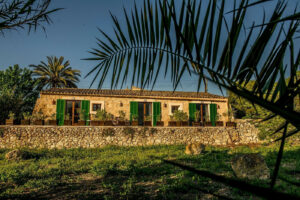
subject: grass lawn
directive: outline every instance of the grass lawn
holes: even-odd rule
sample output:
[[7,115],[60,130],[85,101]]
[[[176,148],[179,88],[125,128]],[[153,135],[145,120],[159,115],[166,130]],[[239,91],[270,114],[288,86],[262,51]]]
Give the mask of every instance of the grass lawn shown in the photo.
[[[19,161],[6,161],[5,154],[10,150],[0,149],[0,199],[125,199],[218,199],[218,195],[236,199],[248,199],[257,198],[248,193],[229,187],[164,163],[161,159],[174,159],[179,162],[229,177],[235,177],[229,163],[231,159],[236,153],[260,152],[265,157],[266,161],[272,172],[276,159],[277,147],[241,147],[231,148],[207,147],[204,154],[192,156],[184,154],[185,146],[181,145],[171,145],[167,146],[135,147],[119,147],[111,146],[103,148],[93,149],[36,150],[22,150],[28,155],[26,159]],[[296,147],[286,147],[277,183],[275,190],[300,196],[300,188],[287,182],[300,182],[300,146]],[[268,186],[269,181],[251,181],[262,186]]]

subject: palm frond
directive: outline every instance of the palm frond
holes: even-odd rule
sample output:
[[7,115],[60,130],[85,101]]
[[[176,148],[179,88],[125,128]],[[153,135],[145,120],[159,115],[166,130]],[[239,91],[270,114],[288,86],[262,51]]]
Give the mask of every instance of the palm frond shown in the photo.
[[[111,14],[114,25],[114,36],[108,36],[104,31],[100,31],[105,40],[97,40],[98,47],[91,50],[92,57],[85,60],[97,61],[96,65],[87,76],[96,73],[92,84],[101,73],[98,85],[100,89],[111,70],[111,87],[117,87],[123,75],[122,84],[129,78],[132,84],[136,84],[143,88],[147,86],[154,86],[162,69],[165,68],[165,76],[169,74],[175,91],[184,76],[192,76],[197,78],[198,88],[207,80],[217,85],[221,90],[226,89],[272,112],[276,116],[282,116],[286,121],[287,125],[293,125],[296,130],[300,130],[300,113],[293,108],[294,99],[300,92],[300,80],[295,81],[300,61],[299,50],[293,44],[299,34],[299,13],[295,12],[289,16],[285,16],[285,12],[287,3],[283,1],[278,1],[269,19],[264,16],[259,30],[254,28],[259,24],[253,22],[250,29],[245,29],[245,36],[242,35],[242,28],[246,22],[247,11],[249,7],[256,6],[269,1],[265,0],[249,3],[249,0],[234,1],[234,9],[225,15],[226,1],[219,2],[215,0],[211,1],[206,5],[193,1],[182,1],[181,6],[175,6],[174,0],[169,1],[161,0],[153,4],[145,0],[144,5],[139,12],[136,5],[130,16],[125,10],[124,12],[126,24],[122,26],[118,19]],[[255,81],[254,87],[247,90],[246,86],[249,81]],[[273,183],[276,178],[274,173]],[[203,15],[203,21],[199,17]]]

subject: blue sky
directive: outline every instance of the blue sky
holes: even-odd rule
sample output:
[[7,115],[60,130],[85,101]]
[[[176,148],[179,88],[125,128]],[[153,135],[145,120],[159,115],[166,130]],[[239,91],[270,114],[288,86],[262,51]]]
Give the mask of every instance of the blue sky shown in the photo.
[[[70,61],[72,67],[82,71],[82,78],[78,86],[81,88],[88,88],[91,82],[92,76],[85,79],[83,78],[95,64],[81,59],[91,57],[87,51],[96,46],[96,37],[102,38],[97,30],[97,26],[109,34],[112,34],[112,22],[109,11],[118,17],[122,19],[123,15],[123,6],[127,9],[133,8],[134,0],[53,0],[51,6],[52,7],[66,8],[52,15],[53,24],[46,26],[46,35],[41,29],[28,35],[26,31],[6,31],[4,37],[0,35],[0,70],[3,70],[12,65],[18,64],[22,67],[26,67],[31,64],[39,64],[41,60],[46,60],[46,56],[63,56]],[[188,76],[185,76],[178,90],[191,91],[196,89],[195,81]],[[172,90],[172,85],[169,80],[165,80],[161,78],[155,88],[155,90]],[[262,16],[262,7],[250,10],[249,21],[260,19]],[[287,12],[292,12],[298,0],[289,0]],[[266,15],[273,8],[277,1],[265,4]],[[210,83],[209,92],[214,93],[219,93],[216,87]],[[103,88],[110,88],[108,81]],[[137,0],[139,6],[143,1]]]

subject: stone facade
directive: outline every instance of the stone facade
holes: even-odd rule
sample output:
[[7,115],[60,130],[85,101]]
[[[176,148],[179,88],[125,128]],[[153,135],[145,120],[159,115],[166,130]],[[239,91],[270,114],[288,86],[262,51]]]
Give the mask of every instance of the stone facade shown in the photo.
[[177,128],[167,127],[152,127],[148,128],[144,127],[91,127],[79,126],[80,127],[69,126],[0,126],[0,148],[18,148],[22,147],[33,148],[90,148],[102,147],[107,145],[130,146],[162,145],[173,144],[178,144],[201,143],[208,145],[231,145],[254,144],[260,143],[257,136],[258,131],[254,126],[249,123],[238,123],[237,128],[219,127],[203,127],[199,128],[193,127],[181,127]]
[[228,121],[228,117],[224,113],[228,113],[228,99],[223,97],[217,98],[197,98],[191,97],[187,98],[177,97],[162,97],[132,96],[122,96],[88,95],[84,95],[56,94],[51,94],[42,92],[35,105],[34,112],[42,111],[46,116],[53,116],[56,112],[56,103],[58,99],[71,100],[80,100],[90,100],[90,109],[91,119],[93,119],[93,114],[96,114],[92,110],[92,103],[101,103],[103,108],[108,112],[112,114],[116,117],[120,116],[119,115],[119,111],[124,111],[126,114],[126,118],[129,119],[130,115],[130,102],[134,101],[137,102],[161,102],[161,117],[166,127],[170,118],[171,105],[180,105],[180,109],[189,114],[189,103],[208,104],[212,103],[217,105],[217,112],[220,116],[219,121]]

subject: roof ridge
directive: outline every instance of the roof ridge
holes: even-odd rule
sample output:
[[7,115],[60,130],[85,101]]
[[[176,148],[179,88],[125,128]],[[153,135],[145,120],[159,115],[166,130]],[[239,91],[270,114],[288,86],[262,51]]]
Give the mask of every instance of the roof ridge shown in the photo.
[[214,94],[202,92],[184,91],[170,91],[148,90],[142,90],[120,89],[97,89],[71,88],[53,88],[41,91],[41,94],[62,94],[83,95],[110,95],[114,96],[118,95],[123,96],[144,96],[163,97],[194,98],[212,98],[225,99],[226,97]]

